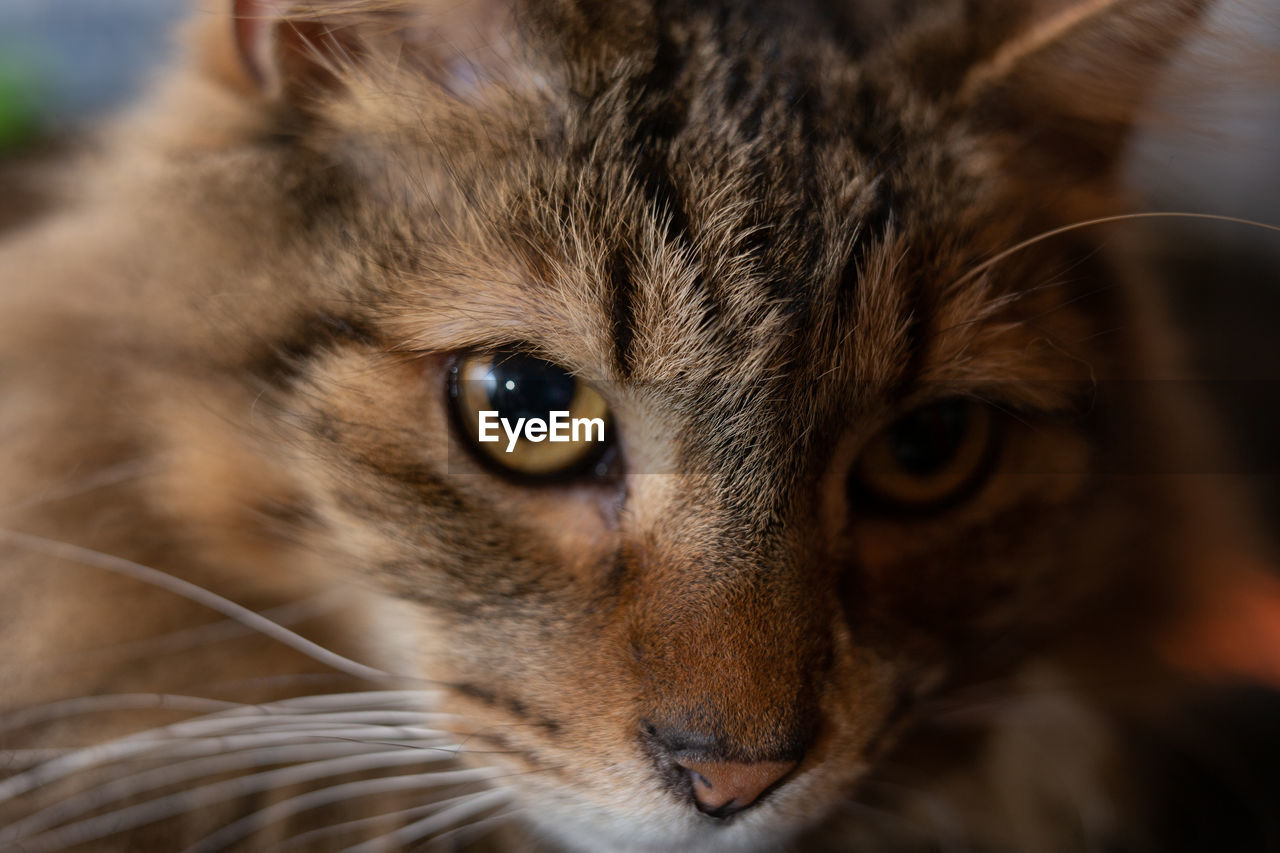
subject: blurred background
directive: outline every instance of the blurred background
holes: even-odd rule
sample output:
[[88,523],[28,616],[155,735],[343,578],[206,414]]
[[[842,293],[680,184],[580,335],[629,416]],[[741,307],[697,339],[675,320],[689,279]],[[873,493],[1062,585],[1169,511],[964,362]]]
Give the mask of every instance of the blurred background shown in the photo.
[[39,176],[34,167],[63,151],[80,127],[122,105],[139,92],[172,50],[171,29],[191,6],[186,0],[0,0],[0,228],[11,226],[36,213],[45,201],[39,187]]
[[7,102],[26,112],[28,118],[52,121],[73,121],[109,110],[136,92],[144,81],[146,73],[167,53],[169,28],[186,10],[185,0],[4,0],[0,5],[0,71]]
[[[1136,138],[1129,166],[1131,182],[1155,209],[1222,215],[1280,225],[1280,0],[1218,0],[1205,35],[1190,42],[1164,82],[1155,107],[1162,119]],[[1241,225],[1193,220],[1167,221],[1152,224],[1154,263],[1163,270],[1171,302],[1183,326],[1206,394],[1217,404],[1233,443],[1232,468],[1246,478],[1265,511],[1273,541],[1280,532],[1280,275],[1280,233]]]

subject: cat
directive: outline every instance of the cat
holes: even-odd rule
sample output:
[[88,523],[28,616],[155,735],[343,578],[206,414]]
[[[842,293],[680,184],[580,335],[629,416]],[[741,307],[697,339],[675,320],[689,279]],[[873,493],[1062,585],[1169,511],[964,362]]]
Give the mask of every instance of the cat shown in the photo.
[[[1189,449],[1213,447],[1201,408],[1170,383],[1128,381],[1175,376],[1178,345],[1148,281],[1101,222],[1132,211],[1117,164],[1163,66],[1205,17],[1203,0],[943,0],[897,4],[707,0],[229,0],[194,16],[184,60],[102,138],[58,212],[10,236],[0,255],[1,638],[4,645],[0,846],[21,850],[448,849],[632,851],[1160,849],[1154,803],[1128,733],[1147,725],[1187,684],[1159,643],[1201,597],[1264,559],[1238,498],[1177,475]],[[557,410],[603,421],[603,440],[480,442],[481,410],[522,417]]]

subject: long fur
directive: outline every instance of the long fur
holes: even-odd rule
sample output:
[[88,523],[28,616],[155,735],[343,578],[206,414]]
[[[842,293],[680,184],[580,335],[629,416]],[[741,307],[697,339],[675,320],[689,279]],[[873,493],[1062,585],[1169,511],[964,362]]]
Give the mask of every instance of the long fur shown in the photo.
[[[1122,726],[1178,686],[1150,639],[1185,601],[1194,569],[1234,536],[1228,497],[1194,495],[1169,461],[1201,439],[1195,408],[1156,382],[1131,395],[1124,381],[1166,375],[1170,332],[1103,230],[1074,225],[1130,211],[1114,167],[1158,67],[1196,23],[1199,3],[1084,3],[1045,21],[1020,3],[927,3],[850,11],[825,2],[363,2],[237,3],[196,18],[189,60],[109,133],[73,204],[0,250],[0,562],[0,677],[13,725],[0,730],[14,773],[0,786],[1,843],[28,849],[323,849],[377,840],[585,850],[917,849],[1070,850],[1102,839],[1149,843],[1149,822]],[[538,486],[494,473],[458,433],[445,388],[454,356],[513,349],[554,362],[597,389],[613,409],[621,460],[610,475]],[[859,461],[899,416],[956,394],[980,404],[1002,425],[995,468],[972,491],[926,513],[896,513],[858,499]],[[694,810],[671,732],[716,761],[800,763],[759,805],[720,823]],[[986,688],[999,696],[993,713],[954,717]],[[296,609],[338,591],[335,605]]]

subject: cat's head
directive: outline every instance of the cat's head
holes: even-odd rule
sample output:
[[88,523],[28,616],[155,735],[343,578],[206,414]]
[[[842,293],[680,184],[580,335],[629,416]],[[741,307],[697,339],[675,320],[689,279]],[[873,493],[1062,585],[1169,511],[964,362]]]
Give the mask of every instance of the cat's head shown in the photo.
[[[1147,578],[1173,569],[1151,527],[1169,512],[1153,479],[1116,477],[1117,459],[1151,450],[1138,406],[1111,383],[1143,374],[1147,349],[1131,288],[1087,228],[984,262],[1028,237],[1119,209],[1112,180],[1125,133],[1155,72],[1201,11],[1198,0],[948,4],[919,15],[840,12],[823,3],[646,2],[242,2],[208,94],[173,129],[181,180],[215,193],[199,227],[242,236],[230,257],[204,259],[244,285],[235,311],[222,304],[202,345],[244,377],[256,435],[279,472],[268,534],[375,590],[389,603],[370,646],[397,648],[399,669],[438,684],[480,761],[501,767],[540,829],[587,849],[759,849],[825,817],[877,762],[925,697],[965,679],[1005,670],[1092,622],[1101,634],[1112,606],[1140,615]],[[478,410],[518,415],[557,407],[606,422],[603,442],[478,442]],[[189,499],[194,526],[210,501]]]

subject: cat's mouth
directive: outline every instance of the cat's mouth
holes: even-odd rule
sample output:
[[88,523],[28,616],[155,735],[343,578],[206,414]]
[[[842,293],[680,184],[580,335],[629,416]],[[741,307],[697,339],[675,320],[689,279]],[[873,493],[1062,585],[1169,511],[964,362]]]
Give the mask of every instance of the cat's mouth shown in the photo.
[[458,720],[465,761],[495,768],[499,786],[509,789],[521,818],[535,837],[551,837],[555,849],[629,851],[746,851],[775,849],[837,813],[866,773],[872,756],[898,737],[904,700],[894,678],[875,674],[841,657],[822,670],[822,678],[799,664],[777,675],[786,662],[774,645],[772,657],[736,662],[727,650],[719,662],[689,672],[683,689],[661,689],[603,658],[580,679],[548,665],[519,679],[489,678],[483,688],[451,682],[439,708]]
[[776,849],[825,815],[816,815],[810,820],[797,820],[791,809],[780,807],[784,800],[767,800],[754,807],[723,815],[708,814],[697,810],[638,804],[632,809],[617,813],[599,811],[566,802],[543,802],[530,809],[530,821],[535,832],[546,835],[568,850],[609,850],[621,853],[668,853],[672,851],[744,851]]
[[863,762],[830,761],[831,754],[842,752],[843,739],[825,737],[803,760],[742,762],[709,760],[692,751],[668,753],[656,760],[651,742],[642,737],[640,748],[612,761],[583,753],[548,752],[503,729],[507,735],[480,737],[488,745],[469,760],[503,766],[497,773],[500,786],[511,788],[520,822],[533,837],[552,841],[552,849],[654,853],[776,850],[831,816],[865,771]]

